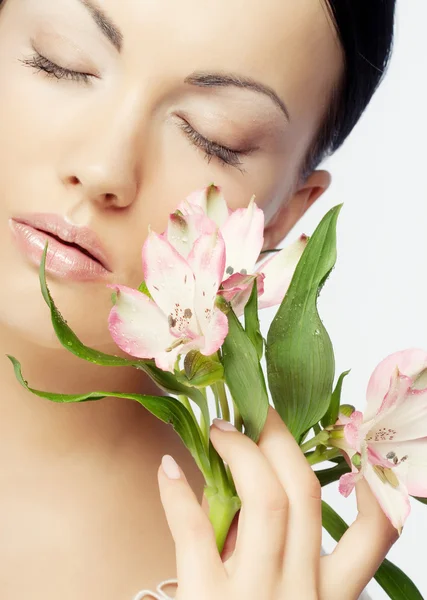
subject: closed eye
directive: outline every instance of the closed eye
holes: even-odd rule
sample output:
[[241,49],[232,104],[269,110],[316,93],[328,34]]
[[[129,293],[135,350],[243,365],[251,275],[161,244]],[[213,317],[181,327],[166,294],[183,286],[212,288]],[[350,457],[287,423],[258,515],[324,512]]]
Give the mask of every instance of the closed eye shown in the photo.
[[64,79],[82,83],[88,83],[91,77],[97,77],[93,74],[76,71],[60,66],[39,53],[40,52],[36,52],[31,56],[20,60],[23,64],[32,68],[39,72],[44,72],[48,77],[52,77],[60,80]]
[[242,167],[242,156],[251,154],[256,149],[242,150],[233,149],[208,139],[195,130],[187,121],[181,119],[179,126],[193,144],[203,150],[209,163],[213,157],[217,158],[223,164],[232,166],[244,173],[245,171]]

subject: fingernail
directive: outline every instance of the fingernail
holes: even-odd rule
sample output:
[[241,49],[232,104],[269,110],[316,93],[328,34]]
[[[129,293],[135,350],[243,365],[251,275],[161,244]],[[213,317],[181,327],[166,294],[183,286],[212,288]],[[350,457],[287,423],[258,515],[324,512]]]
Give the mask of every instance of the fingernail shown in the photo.
[[180,471],[178,465],[171,455],[164,455],[162,458],[162,467],[165,474],[169,479],[179,479],[181,476]]
[[222,419],[215,418],[214,420],[213,418],[213,425],[223,431],[232,431],[236,432],[237,430],[230,422]]

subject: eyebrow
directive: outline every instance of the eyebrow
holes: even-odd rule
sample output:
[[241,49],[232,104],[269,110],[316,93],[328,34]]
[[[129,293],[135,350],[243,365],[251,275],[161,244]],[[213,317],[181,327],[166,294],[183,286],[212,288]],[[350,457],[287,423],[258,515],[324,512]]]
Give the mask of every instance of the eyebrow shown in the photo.
[[121,51],[123,43],[123,35],[120,30],[106,14],[104,11],[103,11],[90,0],[79,0],[80,2],[90,13],[95,22],[101,31],[117,50],[119,52]]
[[184,82],[193,85],[201,87],[234,87],[248,89],[268,96],[280,109],[284,114],[288,122],[291,120],[289,111],[285,103],[272,88],[249,77],[245,77],[237,74],[229,73],[225,74],[212,72],[195,72],[185,78]]

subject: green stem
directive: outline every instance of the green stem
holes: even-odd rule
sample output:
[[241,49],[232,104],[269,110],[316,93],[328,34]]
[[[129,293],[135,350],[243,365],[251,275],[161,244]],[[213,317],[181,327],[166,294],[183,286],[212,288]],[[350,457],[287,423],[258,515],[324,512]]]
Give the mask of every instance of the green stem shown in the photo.
[[[206,445],[207,449],[209,447],[210,425],[210,420],[206,421],[202,411],[201,416],[201,424],[200,424],[202,432]],[[204,398],[207,406],[207,412],[210,418],[207,400],[207,398],[206,389],[200,389],[200,391]]]
[[243,426],[243,419],[241,414],[236,404],[233,399],[234,420],[234,425],[238,431],[242,432]]
[[237,495],[220,494],[217,490],[205,486],[205,494],[208,501],[209,509],[209,519],[213,526],[218,552],[222,553],[229,529],[236,514],[241,507],[241,502]]
[[209,427],[210,423],[206,424],[204,419],[203,412],[201,412],[201,416],[200,425],[197,419],[190,402],[187,396],[183,395],[178,395],[179,401],[185,406],[192,416],[195,423],[200,430],[204,441],[206,445],[206,448],[208,448],[209,440]]
[[304,453],[319,445],[323,445],[328,441],[329,437],[329,432],[323,431],[322,431],[308,441],[300,446],[301,449]]
[[268,249],[260,252],[260,255],[262,255],[270,253],[277,253],[281,251],[281,249]]
[[223,382],[220,381],[213,385],[215,386],[221,408],[221,417],[225,420],[230,421],[230,412],[225,387]]
[[237,494],[233,480],[222,459],[211,442],[209,442],[209,461],[211,466],[212,476],[212,481],[208,482],[205,478],[206,484],[204,490],[209,506],[209,517],[214,529],[216,541],[219,552],[222,551],[230,526],[236,513],[241,506],[241,502]]
[[319,453],[315,452],[309,456],[306,456],[307,461],[312,466],[332,459],[341,456],[341,452],[337,449],[333,448],[325,451],[323,453]]
[[198,423],[195,415],[190,402],[187,396],[183,395],[178,395],[178,398],[181,403],[185,406],[192,416],[197,425],[198,425]]
[[216,390],[215,386],[212,386],[212,390],[214,395],[215,401],[215,413],[217,418],[220,418],[221,416],[220,404],[218,394]]

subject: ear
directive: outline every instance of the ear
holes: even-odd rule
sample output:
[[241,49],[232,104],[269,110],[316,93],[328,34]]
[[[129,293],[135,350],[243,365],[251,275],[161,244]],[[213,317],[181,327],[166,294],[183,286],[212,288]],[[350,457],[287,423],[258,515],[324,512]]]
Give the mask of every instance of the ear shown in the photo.
[[263,250],[270,249],[276,247],[319,197],[329,188],[331,181],[331,176],[329,172],[321,170],[313,172],[308,178],[296,191],[293,196],[284,202],[265,228]]

